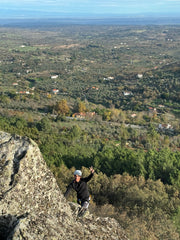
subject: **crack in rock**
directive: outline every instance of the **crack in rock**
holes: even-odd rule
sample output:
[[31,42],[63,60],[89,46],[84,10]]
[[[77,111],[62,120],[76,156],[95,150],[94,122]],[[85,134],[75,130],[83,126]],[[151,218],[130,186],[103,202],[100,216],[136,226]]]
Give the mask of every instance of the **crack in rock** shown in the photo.
[[19,149],[15,154],[13,161],[13,174],[11,176],[11,183],[10,181],[9,185],[12,186],[14,182],[15,176],[18,172],[19,170],[20,160],[26,155],[27,151],[25,150],[19,153]]

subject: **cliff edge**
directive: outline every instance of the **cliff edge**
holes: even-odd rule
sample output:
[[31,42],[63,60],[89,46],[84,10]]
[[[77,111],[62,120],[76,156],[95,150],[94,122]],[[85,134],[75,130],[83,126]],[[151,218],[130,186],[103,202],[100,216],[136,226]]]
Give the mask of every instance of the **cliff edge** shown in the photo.
[[0,239],[5,240],[18,240],[22,239],[29,240],[64,240],[79,239],[84,240],[88,239],[119,240],[127,240],[125,233],[116,220],[109,218],[98,218],[92,215],[89,215],[85,218],[75,220],[73,213],[68,203],[61,192],[52,173],[48,169],[39,149],[36,143],[28,138],[15,135],[13,136],[4,132],[0,132]]

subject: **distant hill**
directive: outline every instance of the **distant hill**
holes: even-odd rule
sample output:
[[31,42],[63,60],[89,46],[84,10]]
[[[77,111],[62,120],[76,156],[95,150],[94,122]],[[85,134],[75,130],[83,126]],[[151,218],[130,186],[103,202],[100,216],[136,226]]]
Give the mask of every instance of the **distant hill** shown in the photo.
[[28,18],[24,18],[22,15],[22,18],[11,17],[7,18],[3,18],[3,15],[1,15],[0,22],[0,26],[8,27],[42,27],[46,26],[46,27],[50,26],[67,25],[117,25],[179,25],[180,23],[180,17],[178,16],[146,16],[136,16],[128,17],[130,16],[120,17],[106,17],[100,18],[102,17],[84,18],[85,17],[77,18],[79,17],[73,18],[72,17],[66,18],[60,18],[56,17],[50,18],[38,17],[34,17],[32,12]]

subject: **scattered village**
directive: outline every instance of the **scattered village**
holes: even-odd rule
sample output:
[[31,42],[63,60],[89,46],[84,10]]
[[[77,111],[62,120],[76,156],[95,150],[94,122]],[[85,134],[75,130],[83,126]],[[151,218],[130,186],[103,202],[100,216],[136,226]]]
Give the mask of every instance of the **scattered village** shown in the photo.
[[[123,123],[127,126],[140,126],[146,129],[151,122],[158,133],[173,136],[179,133],[179,96],[178,92],[179,80],[179,68],[178,61],[179,57],[176,53],[178,50],[179,36],[176,32],[176,26],[170,29],[165,27],[155,27],[151,31],[146,27],[138,27],[140,30],[133,27],[131,31],[131,37],[129,30],[124,27],[114,27],[114,34],[118,31],[118,35],[109,35],[108,41],[104,39],[100,44],[99,40],[102,36],[96,34],[96,30],[86,29],[82,27],[82,32],[86,31],[88,38],[80,39],[77,45],[78,36],[74,37],[70,32],[71,28],[67,29],[67,38],[70,43],[64,41],[61,37],[61,33],[53,33],[56,37],[56,41],[58,45],[51,42],[51,37],[43,46],[40,42],[47,37],[45,32],[41,35],[41,39],[36,38],[36,34],[32,31],[31,36],[27,34],[23,36],[23,44],[19,39],[16,43],[9,39],[12,43],[11,50],[7,50],[5,40],[9,38],[8,31],[2,34],[2,48],[4,47],[0,62],[0,85],[1,97],[0,102],[2,109],[4,104],[11,109],[18,110],[18,106],[25,112],[31,109],[35,112],[41,109],[40,114],[51,114],[56,116],[57,112],[52,109],[55,104],[65,98],[71,111],[66,114],[67,119],[89,121],[100,119],[106,122]],[[82,111],[73,110],[73,105],[77,100],[83,102],[86,108]],[[92,37],[93,44],[89,44],[89,37]],[[19,30],[18,35],[23,35],[23,31]],[[107,29],[102,31],[110,31],[107,26]],[[151,36],[153,30],[154,37]],[[120,33],[123,29],[124,33]]]

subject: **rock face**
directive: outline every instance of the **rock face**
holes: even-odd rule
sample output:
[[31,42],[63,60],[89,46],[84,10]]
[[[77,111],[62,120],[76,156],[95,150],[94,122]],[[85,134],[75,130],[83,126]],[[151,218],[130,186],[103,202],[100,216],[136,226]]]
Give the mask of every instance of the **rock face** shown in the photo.
[[0,131],[0,239],[5,240],[18,240],[22,239],[29,240],[64,240],[79,239],[84,240],[88,239],[117,240],[128,240],[119,224],[114,219],[106,218],[99,218],[89,215],[85,218],[76,220],[70,207],[60,190],[52,174],[47,167],[45,162],[36,143],[26,137],[14,136]]

